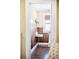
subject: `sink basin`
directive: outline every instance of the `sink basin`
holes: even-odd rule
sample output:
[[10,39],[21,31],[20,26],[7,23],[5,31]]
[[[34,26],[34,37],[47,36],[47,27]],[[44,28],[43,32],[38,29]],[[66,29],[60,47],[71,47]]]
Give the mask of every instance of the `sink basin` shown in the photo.
[[43,34],[38,34],[38,32],[36,32],[36,37],[43,37]]
[[43,34],[37,34],[36,37],[43,37]]

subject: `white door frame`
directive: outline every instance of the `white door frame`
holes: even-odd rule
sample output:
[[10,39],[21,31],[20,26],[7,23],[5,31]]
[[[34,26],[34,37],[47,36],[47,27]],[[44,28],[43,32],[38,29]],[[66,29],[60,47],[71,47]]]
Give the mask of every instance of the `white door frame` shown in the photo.
[[[26,34],[25,32],[26,38],[26,59],[31,59],[31,28],[30,30],[31,24],[30,25],[31,18],[31,14],[30,10],[31,12],[30,0],[26,0],[25,3],[25,7],[26,13],[25,11],[26,19]],[[54,3],[52,2],[51,6],[52,4],[51,8],[51,12],[52,10],[51,15],[51,24],[52,22],[51,27],[52,25],[51,30],[50,36],[51,34],[50,40],[51,38],[49,45],[50,46],[55,40],[56,42],[56,9],[55,11],[56,7],[56,0],[52,0],[54,1]]]

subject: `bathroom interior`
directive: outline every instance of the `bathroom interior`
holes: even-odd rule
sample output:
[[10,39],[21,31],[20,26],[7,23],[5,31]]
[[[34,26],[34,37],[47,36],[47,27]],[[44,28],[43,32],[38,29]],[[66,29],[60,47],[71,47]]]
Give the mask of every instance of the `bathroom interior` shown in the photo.
[[[50,8],[51,10],[50,4],[50,0],[47,0],[45,3],[45,0],[41,1],[43,0],[40,0],[40,3],[39,1],[35,2],[37,1],[33,2],[35,1],[30,2],[31,12],[31,19],[30,17],[31,21],[31,55],[32,55],[31,59],[35,59],[36,58],[41,59],[45,59],[46,58],[48,53],[50,48],[49,45],[50,41],[49,43],[50,39],[50,33],[51,29],[50,31],[51,27],[50,13],[51,15],[50,11],[51,12]],[[40,57],[38,56],[39,54],[43,56],[43,55],[46,56],[46,57]]]
[[[58,59],[59,54],[58,49],[59,49],[58,46],[59,40],[58,36],[59,38],[58,31],[58,3],[57,1],[59,0],[21,0],[21,58],[24,59],[53,59],[54,54],[56,58],[54,58],[54,59],[56,59],[57,58]],[[53,56],[52,58],[51,56],[52,56]]]

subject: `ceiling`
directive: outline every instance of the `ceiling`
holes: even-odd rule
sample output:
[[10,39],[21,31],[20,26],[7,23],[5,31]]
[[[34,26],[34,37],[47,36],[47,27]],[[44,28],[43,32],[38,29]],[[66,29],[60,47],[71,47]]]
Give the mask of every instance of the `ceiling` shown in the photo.
[[[50,10],[51,6],[51,0],[30,0],[30,1],[32,8],[37,10],[38,11],[46,11]],[[54,1],[56,0],[52,0],[52,2]]]
[[36,9],[38,11],[49,11],[50,9],[50,0],[31,0],[30,2],[33,9]]
[[51,0],[30,0],[31,3],[38,4],[46,4],[50,3]]
[[32,4],[32,8],[38,10],[36,11],[41,11],[50,10],[50,4]]

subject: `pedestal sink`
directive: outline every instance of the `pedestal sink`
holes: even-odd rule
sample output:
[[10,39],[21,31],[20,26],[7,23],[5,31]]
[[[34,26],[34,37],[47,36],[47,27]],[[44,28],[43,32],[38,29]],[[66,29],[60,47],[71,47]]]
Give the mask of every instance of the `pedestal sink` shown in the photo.
[[38,32],[36,32],[36,42],[41,42],[43,40],[41,39],[43,36],[43,34],[38,34]]

